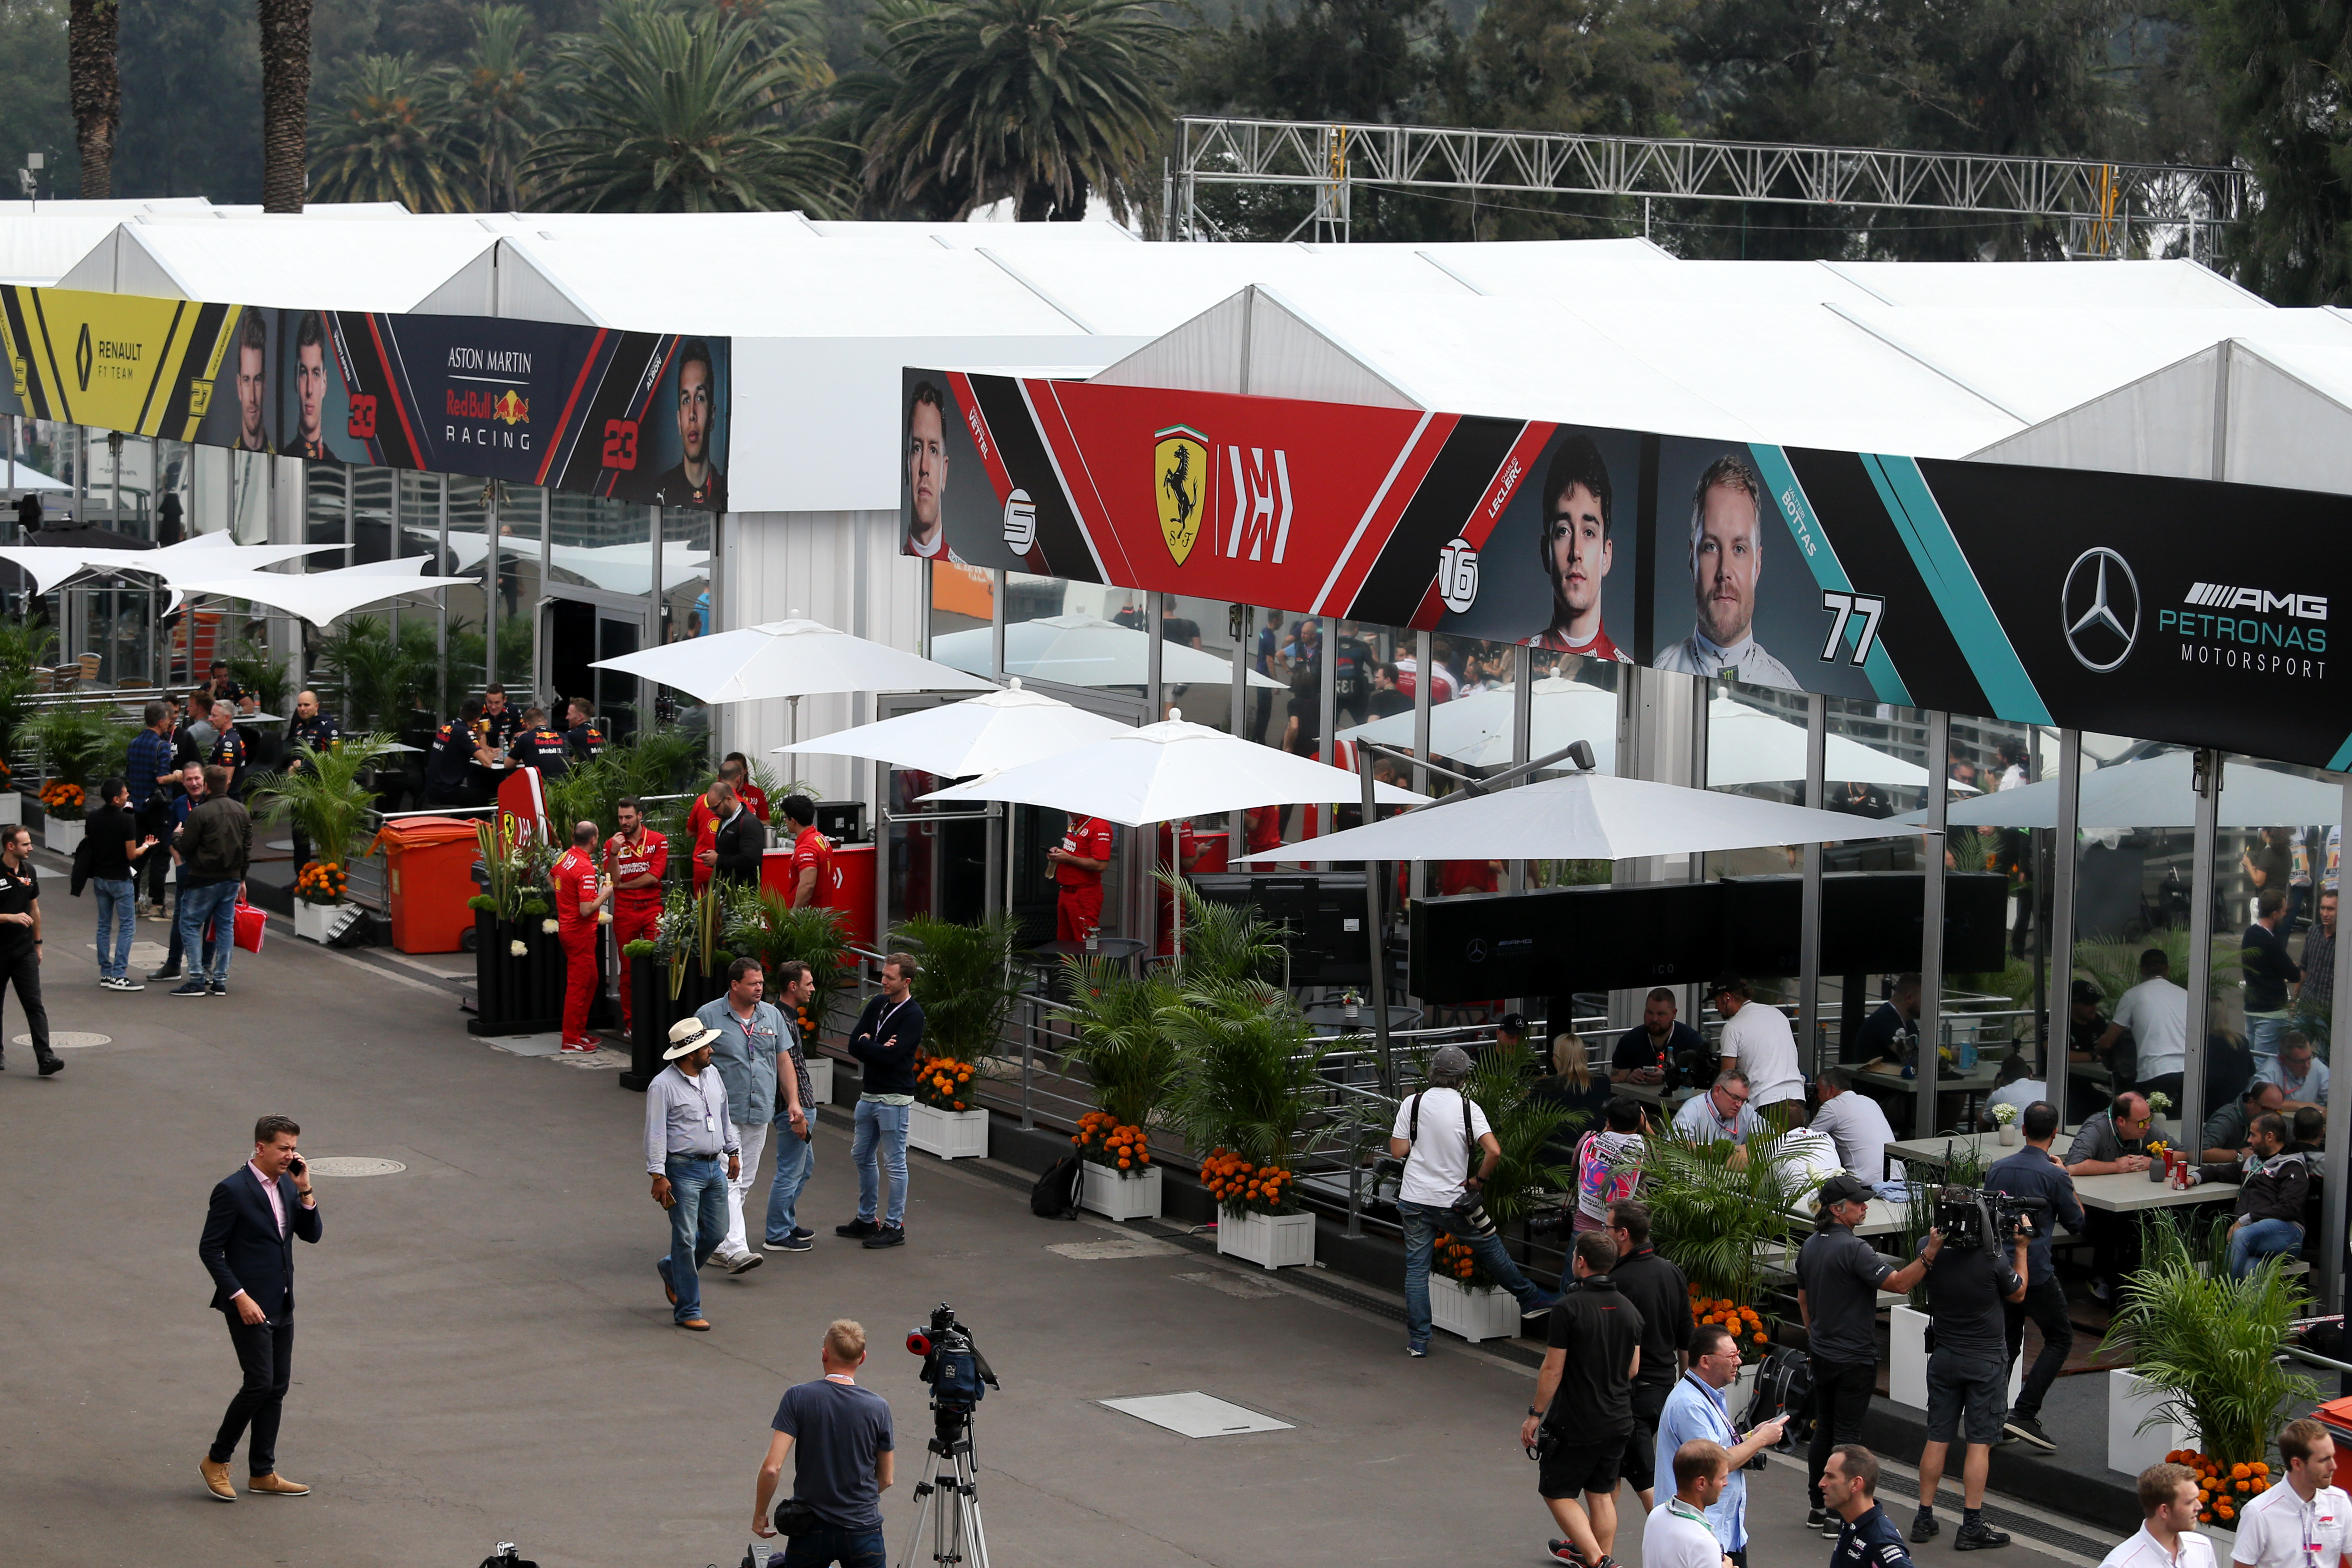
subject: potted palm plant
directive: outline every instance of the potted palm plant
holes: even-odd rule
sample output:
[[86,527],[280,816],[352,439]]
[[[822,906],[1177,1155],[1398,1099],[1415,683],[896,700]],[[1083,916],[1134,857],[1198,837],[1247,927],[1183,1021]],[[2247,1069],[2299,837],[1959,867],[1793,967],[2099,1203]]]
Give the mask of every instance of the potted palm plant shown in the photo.
[[322,752],[307,743],[298,744],[296,760],[286,771],[265,773],[251,781],[247,793],[263,825],[273,827],[298,823],[312,847],[312,859],[296,869],[294,918],[297,935],[323,944],[341,932],[360,912],[349,900],[348,858],[364,838],[374,796],[359,778],[394,742],[389,734],[373,733],[344,739]]
[[1083,1119],[1074,1140],[1081,1154],[1081,1206],[1116,1220],[1160,1216],[1162,1211],[1162,1168],[1150,1158],[1149,1129],[1174,1081],[1180,1057],[1160,1016],[1181,994],[1158,973],[1137,976],[1114,960],[1066,958],[1069,1000],[1057,1010],[1075,1036],[1066,1054],[1085,1066],[1101,1109]]
[[1332,1043],[1315,1037],[1294,999],[1274,987],[1252,982],[1192,986],[1160,1011],[1160,1026],[1177,1048],[1178,1067],[1169,1095],[1169,1117],[1193,1149],[1210,1151],[1202,1164],[1202,1180],[1220,1205],[1217,1250],[1274,1268],[1314,1261],[1314,1215],[1300,1205],[1296,1194],[1297,1169],[1312,1146],[1300,1137],[1325,1096],[1319,1068]]
[[914,950],[920,959],[912,991],[924,1014],[923,1051],[917,1063],[918,1089],[908,1121],[908,1145],[944,1159],[986,1156],[988,1117],[972,1092],[983,1060],[997,1049],[1004,1024],[1020,994],[1020,972],[1013,961],[1020,927],[1014,916],[1001,915],[970,925],[919,916],[896,931],[892,944]]
[[93,779],[120,769],[132,731],[99,707],[72,704],[46,708],[20,727],[16,733],[37,752],[46,779],[40,792],[45,845],[52,851],[70,855],[81,841],[89,786]]
[[[1481,1189],[1482,1202],[1499,1228],[1526,1217],[1549,1196],[1572,1189],[1572,1172],[1551,1158],[1559,1134],[1583,1119],[1582,1113],[1531,1100],[1530,1050],[1523,1044],[1489,1047],[1481,1053],[1464,1091],[1485,1113],[1503,1156]],[[1510,1337],[1517,1332],[1521,1310],[1517,1300],[1486,1277],[1467,1247],[1456,1242],[1445,1249],[1429,1280],[1433,1325],[1471,1341]]]

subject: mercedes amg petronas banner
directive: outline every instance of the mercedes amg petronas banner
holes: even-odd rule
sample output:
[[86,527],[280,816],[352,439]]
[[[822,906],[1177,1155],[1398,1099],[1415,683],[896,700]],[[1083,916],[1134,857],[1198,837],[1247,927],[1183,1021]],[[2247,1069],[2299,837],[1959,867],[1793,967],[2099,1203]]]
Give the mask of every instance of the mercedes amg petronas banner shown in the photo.
[[1391,408],[910,369],[905,375],[902,551],[914,555],[1473,637],[1839,696],[2203,745],[2341,769],[2352,765],[2352,710],[2331,678],[2330,604],[2350,602],[2352,498],[2211,482],[1813,450]]
[[730,346],[727,341],[486,318],[280,310],[23,287],[0,288],[0,342],[10,372],[0,411],[221,447],[310,458],[481,477],[660,504],[726,510]]

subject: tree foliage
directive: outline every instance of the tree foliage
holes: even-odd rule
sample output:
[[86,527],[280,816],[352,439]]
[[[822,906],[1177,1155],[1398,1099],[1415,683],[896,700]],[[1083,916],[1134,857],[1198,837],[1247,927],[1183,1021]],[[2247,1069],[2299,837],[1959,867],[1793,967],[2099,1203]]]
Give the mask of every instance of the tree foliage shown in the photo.
[[459,156],[447,91],[413,56],[363,55],[351,64],[347,84],[331,111],[322,116],[312,136],[310,195],[323,202],[399,202],[415,213],[472,210],[475,194]]

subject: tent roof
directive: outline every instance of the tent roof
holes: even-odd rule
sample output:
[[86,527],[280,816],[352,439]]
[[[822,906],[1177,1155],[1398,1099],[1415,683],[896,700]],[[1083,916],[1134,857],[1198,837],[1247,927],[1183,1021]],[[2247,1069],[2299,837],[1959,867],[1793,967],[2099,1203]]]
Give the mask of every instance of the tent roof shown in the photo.
[[56,280],[61,289],[298,309],[325,308],[392,311],[413,310],[436,283],[495,242],[488,233],[446,226],[289,216],[266,222],[121,224]]

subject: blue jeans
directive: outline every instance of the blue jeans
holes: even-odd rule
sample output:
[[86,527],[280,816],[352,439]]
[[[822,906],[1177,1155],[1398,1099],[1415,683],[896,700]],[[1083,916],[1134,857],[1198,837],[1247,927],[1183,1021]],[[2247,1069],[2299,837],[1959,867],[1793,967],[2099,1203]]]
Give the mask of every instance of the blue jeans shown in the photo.
[[[173,896],[173,915],[168,923],[169,937],[168,952],[163,972],[167,973],[178,972],[182,966],[184,951],[180,924],[177,918],[179,893],[175,883]],[[197,966],[196,973],[201,973],[210,966],[213,957],[213,941],[207,937],[203,942],[201,965]]]
[[[1425,1345],[1433,1331],[1428,1285],[1435,1238],[1450,1214],[1446,1209],[1399,1200],[1397,1205],[1402,1223],[1406,1256],[1404,1286],[1409,1343]],[[1508,1255],[1497,1235],[1489,1235],[1482,1238],[1458,1237],[1469,1244],[1478,1262],[1501,1287],[1510,1291],[1525,1310],[1545,1306],[1551,1298],[1525,1277]]]
[[881,1167],[887,1165],[892,1186],[885,1223],[893,1227],[902,1225],[907,1194],[907,1145],[911,1106],[882,1104],[862,1098],[856,1106],[853,1151],[859,1184],[858,1219],[872,1221],[877,1214]]
[[2230,1240],[2228,1266],[2231,1279],[2244,1279],[2263,1258],[2274,1256],[2293,1257],[2300,1252],[2304,1240],[2304,1228],[2299,1223],[2271,1217],[2241,1226]]
[[772,1134],[777,1145],[774,1173],[770,1191],[764,1236],[768,1245],[781,1244],[797,1228],[796,1202],[813,1169],[813,1141],[804,1141],[793,1132],[789,1121],[779,1121]]
[[[191,966],[187,973],[190,980],[202,978],[208,965],[212,983],[225,984],[234,947],[233,920],[239,883],[232,880],[182,888],[177,907],[177,942],[184,952],[204,952],[204,962]],[[207,946],[203,941],[205,924],[215,923],[215,940]]]
[[681,1322],[701,1317],[698,1269],[723,1241],[728,1226],[728,1184],[722,1157],[670,1156],[665,1162],[674,1204],[668,1211],[672,1236],[670,1251],[657,1258],[656,1269],[677,1298],[674,1318]]
[[784,1568],[824,1568],[838,1562],[842,1568],[887,1568],[887,1554],[882,1530],[878,1528],[868,1531],[851,1531],[830,1525],[820,1525],[814,1531],[792,1538],[783,1557]]
[[2284,1013],[2273,1016],[2250,1015],[2248,1018],[2249,1041],[2252,1051],[2257,1058],[2276,1059],[2280,1055],[2285,1034],[2295,1026],[2296,1020],[2292,1015]]
[[134,879],[93,879],[90,884],[96,892],[98,956],[102,979],[126,978],[130,947],[135,929],[136,884]]

